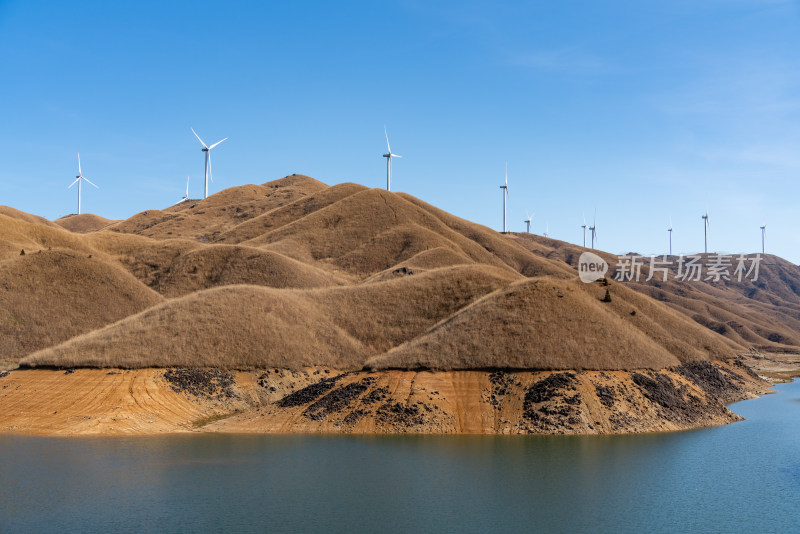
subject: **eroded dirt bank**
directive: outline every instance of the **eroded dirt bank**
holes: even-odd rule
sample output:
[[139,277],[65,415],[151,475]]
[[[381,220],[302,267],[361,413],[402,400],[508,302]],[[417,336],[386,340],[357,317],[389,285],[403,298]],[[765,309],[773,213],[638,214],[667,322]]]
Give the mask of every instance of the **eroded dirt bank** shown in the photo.
[[273,433],[330,432],[343,433],[593,434],[667,431],[730,423],[739,419],[724,404],[767,392],[769,387],[738,360],[711,364],[702,362],[664,370],[555,372],[479,371],[436,372],[424,371],[339,372],[333,369],[311,368],[300,371],[273,369],[233,373],[216,369],[72,370],[14,370],[0,377],[0,432],[58,435],[141,434],[191,431]]

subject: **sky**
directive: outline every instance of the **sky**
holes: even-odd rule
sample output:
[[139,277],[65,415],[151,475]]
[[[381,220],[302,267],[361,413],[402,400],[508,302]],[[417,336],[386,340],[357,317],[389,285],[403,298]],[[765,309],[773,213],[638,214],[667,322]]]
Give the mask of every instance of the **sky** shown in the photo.
[[532,232],[582,245],[583,219],[597,224],[598,248],[617,254],[635,251],[646,255],[667,253],[670,219],[673,226],[673,252],[690,254],[703,251],[703,212],[709,211],[709,250],[731,254],[761,251],[761,225],[767,224],[766,250],[800,264],[800,236],[795,228],[800,209],[800,2],[783,0],[551,1],[454,2],[417,0],[345,2],[149,2],[0,0],[0,203],[52,219],[77,211],[77,191],[66,187],[75,179],[79,151],[84,175],[101,188],[83,188],[83,210],[116,220],[176,203],[184,194],[188,174],[192,199],[202,197],[203,155],[191,127],[209,144],[230,137],[213,151],[211,193],[233,186],[271,181],[298,172],[328,183],[355,182],[370,187],[386,187],[384,124],[398,159],[393,162],[392,190],[406,192],[456,215],[498,230],[502,229],[502,183],[508,162],[509,230],[524,231],[527,213],[533,213]]

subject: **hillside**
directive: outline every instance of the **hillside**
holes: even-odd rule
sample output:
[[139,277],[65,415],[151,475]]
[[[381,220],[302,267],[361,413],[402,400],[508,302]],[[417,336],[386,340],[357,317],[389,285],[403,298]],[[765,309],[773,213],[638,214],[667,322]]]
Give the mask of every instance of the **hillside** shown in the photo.
[[[800,269],[773,257],[757,283],[717,285],[701,282],[581,284],[574,269],[582,248],[529,234],[502,234],[454,216],[409,195],[347,183],[329,186],[301,174],[261,184],[230,188],[202,200],[191,200],[163,210],[148,210],[118,223],[89,215],[61,218],[58,225],[8,208],[0,216],[0,281],[7,288],[4,298],[12,312],[0,326],[8,334],[3,358],[31,366],[169,367],[278,368],[293,369],[320,364],[352,372],[363,368],[463,370],[497,368],[532,369],[660,369],[697,361],[726,359],[750,350],[793,351],[800,347]],[[606,289],[613,295],[612,302],[601,302]]]
[[[706,328],[722,335],[738,345],[769,352],[800,352],[800,268],[776,256],[765,255],[760,265],[758,280],[754,282],[750,280],[684,281],[676,279],[677,266],[673,265],[667,281],[661,281],[659,273],[647,283],[649,257],[645,258],[640,281],[622,282],[625,286],[662,302]],[[528,250],[544,258],[562,262],[576,268],[580,254],[587,249],[563,242],[529,234],[515,234],[516,241]],[[613,277],[619,257],[594,250],[611,265],[608,277]],[[709,261],[708,255],[701,255],[704,264]]]
[[72,214],[60,218],[54,221],[58,225],[74,233],[86,233],[98,231],[113,224],[118,221],[111,220],[92,214]]

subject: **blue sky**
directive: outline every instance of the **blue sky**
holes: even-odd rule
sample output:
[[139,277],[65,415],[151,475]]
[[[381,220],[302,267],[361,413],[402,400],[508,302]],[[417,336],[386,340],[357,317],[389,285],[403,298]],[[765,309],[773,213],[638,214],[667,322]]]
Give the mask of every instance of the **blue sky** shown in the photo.
[[405,157],[394,162],[392,189],[407,192],[459,216],[499,229],[502,223],[501,183],[508,160],[511,230],[523,231],[526,211],[535,212],[532,231],[580,244],[583,213],[590,220],[597,209],[599,247],[612,252],[665,253],[670,216],[674,224],[674,252],[694,253],[703,250],[702,212],[710,210],[709,247],[717,252],[756,252],[760,247],[760,224],[767,223],[767,250],[800,263],[800,237],[796,231],[800,189],[800,3],[780,0],[731,0],[508,2],[149,2],[56,2],[0,0],[0,203],[52,219],[76,211],[76,192],[66,189],[77,172],[76,152],[81,152],[84,174],[102,189],[84,189],[83,209],[110,218],[126,218],[142,210],[167,207],[183,195],[187,175],[191,176],[191,197],[202,196],[203,157],[191,126],[208,142],[231,137],[214,151],[212,193],[234,185],[263,182],[302,172],[330,184],[351,181],[374,187],[385,186],[383,125],[387,124],[393,150]]

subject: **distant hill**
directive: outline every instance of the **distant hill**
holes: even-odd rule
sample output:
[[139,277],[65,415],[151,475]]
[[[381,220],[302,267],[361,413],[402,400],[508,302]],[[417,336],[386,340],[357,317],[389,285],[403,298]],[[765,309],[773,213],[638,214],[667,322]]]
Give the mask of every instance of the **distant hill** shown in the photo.
[[98,231],[109,226],[117,221],[110,220],[93,214],[72,214],[60,218],[53,222],[74,233],[85,233]]
[[[658,272],[652,281],[645,282],[650,269],[644,266],[640,282],[624,282],[624,285],[664,303],[701,325],[743,346],[763,351],[792,352],[800,351],[800,267],[773,255],[764,255],[762,260],[757,281],[746,280],[694,281],[688,282],[675,279],[676,267],[672,269],[666,282],[660,281]],[[586,249],[563,242],[529,234],[515,234],[517,242],[530,251],[542,257],[563,262],[575,268],[580,254]],[[613,267],[608,277],[613,277],[618,257],[595,250]],[[708,256],[704,256],[704,263],[708,261]],[[644,261],[646,266],[650,258]]]
[[[488,369],[658,369],[692,361],[722,359],[756,348],[800,351],[800,268],[772,256],[759,282],[723,285],[684,282],[581,284],[574,267],[583,248],[528,234],[503,234],[454,216],[409,195],[347,183],[331,186],[300,174],[261,184],[230,188],[202,200],[187,201],[163,210],[149,210],[117,222],[86,215],[61,218],[57,224],[7,208],[0,215],[0,300],[13,312],[0,320],[6,357],[30,366],[95,367],[208,366],[233,368],[327,366],[343,369]],[[612,302],[601,302],[607,288]]]

